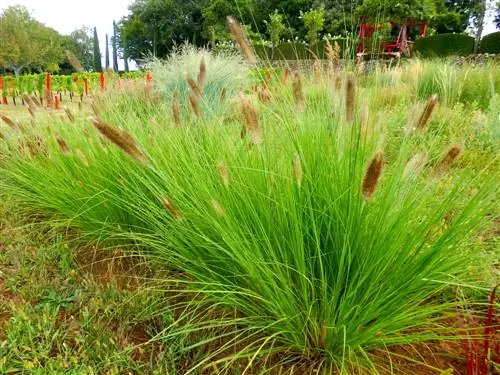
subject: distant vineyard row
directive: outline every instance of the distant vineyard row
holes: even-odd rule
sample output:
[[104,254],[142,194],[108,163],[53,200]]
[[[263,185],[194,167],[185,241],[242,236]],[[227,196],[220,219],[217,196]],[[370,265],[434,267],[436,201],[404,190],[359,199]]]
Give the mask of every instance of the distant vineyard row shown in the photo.
[[106,88],[119,86],[123,80],[140,79],[151,80],[151,74],[143,71],[135,71],[121,74],[113,73],[75,73],[71,75],[52,75],[48,73],[17,76],[0,76],[0,90],[2,99],[1,104],[17,104],[18,98],[24,94],[35,95],[41,99],[46,98],[52,99],[53,95],[57,95],[61,97],[63,92],[70,95],[72,100],[74,95],[81,98],[85,95],[106,90]]

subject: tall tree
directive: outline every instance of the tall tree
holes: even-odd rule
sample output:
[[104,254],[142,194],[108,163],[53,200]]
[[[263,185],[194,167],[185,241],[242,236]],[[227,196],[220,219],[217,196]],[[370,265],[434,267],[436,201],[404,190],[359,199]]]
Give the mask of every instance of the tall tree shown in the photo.
[[475,24],[476,30],[474,48],[474,53],[477,53],[479,49],[479,45],[481,40],[484,28],[484,21],[485,19],[488,2],[488,0],[481,0],[481,2],[476,8],[477,16],[475,19]]
[[429,20],[436,12],[436,4],[435,0],[387,0],[383,1],[377,0],[364,0],[362,4],[357,9],[357,13],[361,16],[365,16],[372,19],[383,21],[398,21],[410,18],[418,20]]
[[105,49],[106,47],[105,54],[105,67],[106,69],[110,67],[110,60],[109,49],[109,45],[108,34],[105,34]]
[[58,70],[58,65],[64,60],[63,39],[56,31],[46,26],[32,18],[29,12],[25,7],[19,6],[13,6],[5,9],[0,15],[0,38],[2,46],[0,49],[0,66],[1,68],[10,70],[17,74],[26,69],[40,71],[47,70]]
[[119,69],[118,64],[118,47],[117,49],[118,41],[118,37],[117,26],[115,21],[113,21],[113,35],[112,40],[113,60],[113,70],[117,73]]
[[65,37],[64,48],[72,52],[74,56],[78,59],[81,64],[86,71],[89,71],[93,69],[93,63],[94,59],[93,54],[93,47],[92,30],[85,26],[75,30],[69,35]]
[[94,27],[93,44],[93,55],[94,63],[93,65],[94,71],[98,72],[102,72],[102,67],[101,54],[99,44],[98,36],[96,27]]

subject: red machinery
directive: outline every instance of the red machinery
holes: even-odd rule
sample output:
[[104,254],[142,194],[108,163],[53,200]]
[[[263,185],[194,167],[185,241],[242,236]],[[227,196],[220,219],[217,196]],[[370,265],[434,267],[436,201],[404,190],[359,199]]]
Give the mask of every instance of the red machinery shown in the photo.
[[357,48],[357,58],[362,59],[366,56],[370,56],[374,53],[382,54],[383,56],[394,57],[399,57],[403,54],[408,57],[410,56],[410,46],[413,42],[413,40],[416,35],[409,35],[409,32],[417,31],[419,37],[425,37],[427,30],[427,21],[421,21],[405,20],[400,24],[390,21],[391,36],[396,38],[389,41],[383,42],[379,45],[367,50],[366,39],[368,38],[372,38],[375,31],[383,30],[387,26],[383,25],[371,25],[367,24],[366,19],[363,19],[361,25],[359,37],[360,43]]

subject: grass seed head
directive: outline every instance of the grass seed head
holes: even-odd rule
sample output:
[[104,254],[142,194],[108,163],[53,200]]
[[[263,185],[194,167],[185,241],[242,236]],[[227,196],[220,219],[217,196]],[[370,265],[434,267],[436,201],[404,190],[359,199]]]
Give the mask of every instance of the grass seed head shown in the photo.
[[322,67],[321,62],[319,59],[315,59],[314,63],[313,64],[313,69],[314,81],[317,85],[318,84],[321,82],[322,72]]
[[243,115],[245,128],[247,132],[251,135],[253,143],[258,145],[262,143],[262,139],[261,128],[260,129],[258,114],[254,106],[250,97],[246,96],[242,96],[241,101],[241,110]]
[[161,199],[161,202],[163,206],[174,218],[178,220],[182,219],[182,217],[181,215],[170,199],[166,197],[165,197]]
[[225,212],[221,205],[217,200],[213,199],[212,199],[210,203],[212,208],[217,216],[220,218],[224,218],[225,216]]
[[263,88],[258,91],[258,99],[263,103],[268,103],[272,101],[272,96],[270,92],[265,88]]
[[0,114],[0,118],[10,127],[15,130],[19,130],[19,126],[16,122],[6,115]]
[[188,95],[190,106],[192,110],[192,111],[196,117],[200,117],[201,115],[201,109],[198,100],[198,96],[194,93],[191,91],[189,91]]
[[434,172],[435,175],[441,175],[445,173],[449,170],[451,166],[456,160],[463,152],[463,148],[458,145],[452,145],[446,152],[435,167]]
[[407,177],[411,174],[413,175],[417,175],[421,171],[424,166],[427,159],[427,155],[424,153],[417,153],[411,158],[410,158],[405,167],[403,171],[403,177]]
[[105,123],[101,119],[97,118],[92,118],[92,123],[103,136],[110,141],[120,148],[126,153],[135,159],[142,164],[146,164],[147,159],[134,140],[129,134],[124,131],[120,131]]
[[197,78],[197,83],[200,88],[203,87],[206,81],[206,66],[204,57],[202,57],[200,63],[199,68],[199,72]]
[[41,102],[40,102],[36,96],[32,94],[30,97],[32,101],[36,106],[41,108],[42,106]]
[[296,180],[298,186],[300,187],[302,183],[303,177],[303,171],[302,166],[301,159],[299,155],[296,155],[294,159],[293,165],[294,171],[295,180]]
[[195,94],[197,98],[201,98],[202,97],[202,93],[200,87],[191,77],[187,76],[186,79],[186,80],[192,91]]
[[375,156],[371,159],[370,163],[364,177],[362,185],[362,190],[363,194],[366,199],[370,199],[376,191],[381,175],[383,167],[384,161],[383,155],[381,151],[378,151]]
[[85,71],[85,70],[82,65],[78,59],[73,53],[68,50],[65,50],[67,59],[70,64],[77,72],[81,73]]
[[70,121],[71,122],[75,122],[75,117],[71,110],[66,106],[64,106],[64,109],[65,113]]
[[181,121],[180,108],[178,100],[178,95],[177,91],[174,91],[172,97],[172,114],[173,120],[175,127],[180,128],[181,126]]
[[226,98],[227,92],[227,88],[225,87],[223,87],[221,91],[219,99],[220,103],[224,103],[224,102]]
[[347,75],[346,84],[346,118],[347,122],[351,123],[354,121],[355,103],[355,87],[354,78],[352,74]]
[[63,138],[58,134],[55,134],[55,136],[56,142],[57,142],[62,153],[67,156],[68,155],[70,154],[70,150],[67,144]]
[[217,169],[221,179],[225,187],[228,187],[229,185],[229,173],[227,167],[223,161],[221,161],[217,163]]
[[294,74],[292,86],[293,88],[293,94],[297,108],[300,110],[298,111],[304,111],[305,105],[305,103],[301,78],[298,72],[295,72]]
[[228,16],[227,21],[228,27],[232,36],[233,40],[237,43],[244,58],[248,64],[254,65],[258,62],[249,44],[241,27],[238,23],[232,16]]
[[429,100],[426,105],[418,121],[416,128],[417,131],[423,131],[426,127],[437,103],[437,95],[433,95]]

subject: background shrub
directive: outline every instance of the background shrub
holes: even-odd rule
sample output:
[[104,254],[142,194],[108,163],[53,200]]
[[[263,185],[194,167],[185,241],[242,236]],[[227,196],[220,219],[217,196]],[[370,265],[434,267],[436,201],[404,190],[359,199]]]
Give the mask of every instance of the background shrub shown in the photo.
[[[327,59],[326,42],[324,41],[319,41],[314,48],[312,55],[308,45],[296,42],[288,42],[279,44],[276,48],[274,59],[287,60],[297,60],[314,58],[316,57],[320,59]],[[257,45],[255,48],[256,53],[260,59],[270,59],[272,53],[271,47]],[[349,53],[349,44],[347,39],[338,39],[335,41],[339,44],[341,56]],[[331,45],[335,44],[332,40]]]
[[500,31],[485,36],[481,41],[480,46],[480,53],[490,53],[495,54],[500,53]]
[[439,34],[419,39],[415,41],[414,50],[422,57],[443,57],[453,55],[468,55],[473,52],[474,38],[463,34]]

